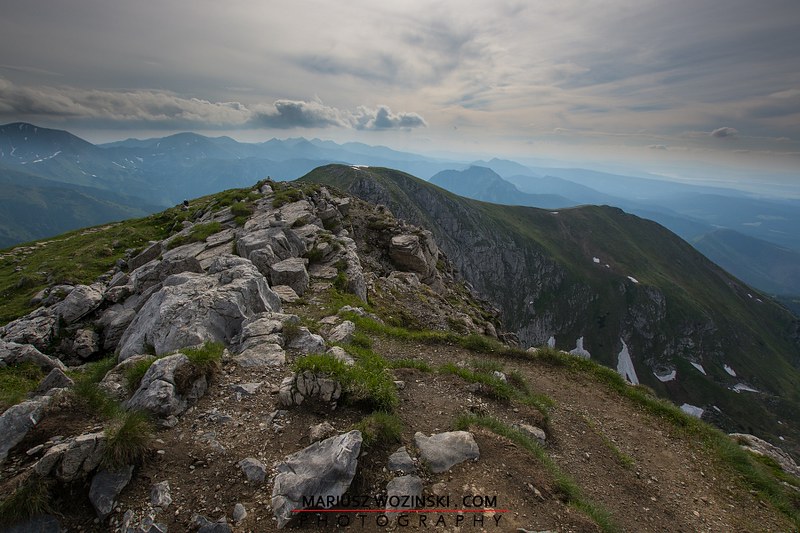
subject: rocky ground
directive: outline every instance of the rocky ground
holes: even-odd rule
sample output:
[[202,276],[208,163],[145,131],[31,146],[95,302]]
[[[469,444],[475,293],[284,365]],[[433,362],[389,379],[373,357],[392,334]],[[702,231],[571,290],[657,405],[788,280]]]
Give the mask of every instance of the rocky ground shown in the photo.
[[[320,188],[297,190],[266,183],[235,206],[203,210],[174,237],[152,245],[90,286],[60,287],[41,295],[42,308],[0,329],[0,351],[5,365],[29,361],[50,373],[40,395],[7,410],[0,419],[0,491],[8,502],[37,483],[45,485],[52,504],[43,518],[18,522],[14,530],[71,531],[274,531],[280,528],[304,530],[586,531],[790,531],[794,526],[695,435],[645,411],[587,373],[574,372],[537,360],[495,354],[474,335],[514,342],[502,334],[495,314],[463,285],[427,231],[396,221],[388,211]],[[127,449],[114,441],[116,415],[89,408],[81,385],[97,360],[110,353],[116,356],[96,387],[124,412],[147,412],[157,427],[142,453],[110,463],[109,450]],[[327,352],[325,362],[313,366],[306,354]],[[417,330],[447,331],[449,335],[413,336]],[[420,505],[403,506],[405,496],[418,496]],[[394,502],[403,512],[385,512],[390,496]]]

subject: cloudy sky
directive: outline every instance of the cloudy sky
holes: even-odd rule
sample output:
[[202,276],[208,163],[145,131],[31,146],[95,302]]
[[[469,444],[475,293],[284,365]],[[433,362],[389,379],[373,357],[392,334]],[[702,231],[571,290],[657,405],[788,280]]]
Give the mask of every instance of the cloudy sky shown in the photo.
[[589,158],[640,162],[643,166],[718,163],[731,167],[797,171],[800,167],[800,8],[798,0],[568,0],[504,1],[500,0],[372,1],[164,0],[69,0],[0,0],[0,124],[20,120],[67,129],[96,142],[190,130],[252,141],[297,136],[360,141],[402,149],[535,158]]

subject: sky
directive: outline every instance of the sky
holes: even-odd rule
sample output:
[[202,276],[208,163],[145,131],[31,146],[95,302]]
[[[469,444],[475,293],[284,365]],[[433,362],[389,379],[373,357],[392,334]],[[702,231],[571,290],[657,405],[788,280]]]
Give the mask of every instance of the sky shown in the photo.
[[714,168],[727,168],[731,177],[761,173],[800,185],[800,3],[796,0],[558,0],[548,0],[330,1],[89,0],[0,0],[0,123],[21,121],[68,130],[94,142],[158,136],[182,130],[252,141],[302,136],[364,143],[426,153],[513,157],[532,162],[551,159],[631,164],[677,177],[689,172],[712,174]]

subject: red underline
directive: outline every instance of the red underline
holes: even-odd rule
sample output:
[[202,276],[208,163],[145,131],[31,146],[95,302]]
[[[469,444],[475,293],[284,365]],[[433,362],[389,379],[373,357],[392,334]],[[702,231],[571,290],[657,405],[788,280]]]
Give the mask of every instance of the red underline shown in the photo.
[[293,509],[292,513],[385,513],[475,513],[506,513],[511,511],[506,509],[387,509],[383,510],[379,509]]

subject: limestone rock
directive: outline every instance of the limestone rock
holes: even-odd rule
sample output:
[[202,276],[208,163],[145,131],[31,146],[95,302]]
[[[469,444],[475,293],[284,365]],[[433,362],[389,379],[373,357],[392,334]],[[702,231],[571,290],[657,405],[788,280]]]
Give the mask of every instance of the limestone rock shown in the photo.
[[541,428],[523,423],[518,424],[514,424],[512,427],[516,429],[530,438],[538,441],[543,444],[546,440],[546,433]]
[[111,470],[104,469],[100,471],[93,477],[89,493],[89,498],[96,511],[99,518],[103,520],[110,514],[113,509],[116,498],[130,481],[133,473],[133,466],[130,465],[119,469]]
[[66,298],[54,306],[53,308],[57,316],[67,324],[71,324],[77,321],[96,309],[103,302],[103,295],[99,289],[93,286],[78,285],[68,294]]
[[34,466],[34,471],[41,476],[50,476],[64,482],[70,482],[90,474],[100,465],[105,447],[105,436],[103,432],[97,432],[80,435],[69,439],[50,448],[45,454]]
[[787,453],[781,449],[759,438],[749,434],[735,433],[728,435],[745,448],[757,454],[769,457],[776,461],[783,471],[800,478],[800,469],[792,457]]
[[392,237],[389,250],[389,256],[396,265],[403,270],[419,273],[423,283],[430,283],[436,272],[436,266],[438,258],[438,249],[430,232],[423,231],[418,234],[405,234]]
[[342,390],[339,382],[325,376],[319,376],[307,369],[306,371],[284,379],[281,384],[278,397],[280,402],[285,406],[301,405],[305,400],[327,403],[334,402],[340,398]]
[[309,283],[309,277],[305,265],[305,259],[292,257],[278,262],[270,266],[270,277],[272,285],[286,285],[292,288],[298,295],[302,295],[308,287]]
[[73,387],[74,383],[73,380],[66,375],[60,368],[53,368],[43,380],[39,384],[34,392],[35,397],[36,396],[46,393],[53,389]]
[[324,503],[329,496],[338,497],[346,492],[355,474],[362,442],[362,434],[355,430],[350,432],[315,443],[304,449],[287,457],[285,461],[275,466],[277,471],[272,494],[272,508],[278,523],[278,528],[283,528],[293,517],[293,510],[303,508],[303,497],[321,498]]
[[432,473],[440,473],[448,470],[453,466],[462,462],[479,458],[479,449],[472,435],[465,431],[454,431],[436,434],[429,437],[418,431],[414,436],[415,443],[420,452],[420,458],[427,463]]
[[153,346],[158,355],[211,340],[227,343],[239,333],[244,320],[264,311],[281,311],[280,299],[269,289],[264,278],[249,261],[234,256],[224,255],[214,260],[207,275],[187,272],[171,276],[164,281],[164,286],[149,298],[125,332],[120,342],[120,360],[144,352],[147,345]]
[[130,271],[134,271],[143,265],[157,258],[161,255],[163,247],[160,241],[151,244],[141,252],[141,253],[127,261]]
[[167,508],[172,502],[169,483],[168,481],[163,481],[153,485],[151,488],[150,495],[151,504],[156,507]]
[[413,509],[417,507],[416,502],[420,500],[422,496],[423,483],[422,479],[414,475],[405,475],[392,479],[387,486],[387,498],[386,509]]
[[0,338],[0,367],[10,365],[29,363],[33,364],[45,371],[49,371],[56,369],[65,370],[66,368],[63,363],[59,360],[42,353],[35,347],[29,344],[19,344],[15,342],[6,342]]
[[340,361],[349,366],[355,365],[355,361],[351,355],[347,353],[344,349],[338,346],[334,346],[329,348],[326,353],[333,355],[336,359]]
[[[207,386],[206,378],[203,374],[198,375],[186,356],[181,353],[156,360],[149,368],[142,379],[139,388],[125,404],[127,409],[142,409],[160,417],[177,416],[185,411],[190,401],[194,401],[205,393]],[[181,382],[189,385],[188,390],[180,390]],[[176,379],[180,374],[181,380]]]
[[278,344],[270,343],[257,345],[244,351],[240,354],[234,357],[234,361],[243,367],[248,368],[255,368],[269,366],[277,366],[286,363],[286,353]]
[[309,427],[309,439],[311,443],[316,442],[330,437],[336,433],[335,429],[330,423],[326,422],[322,422],[322,423]]
[[0,415],[0,466],[4,462],[10,450],[25,438],[26,434],[42,419],[45,409],[52,398],[48,396],[41,396],[30,400],[25,401],[10,407]]
[[0,328],[0,335],[4,341],[22,344],[31,344],[39,350],[48,350],[52,339],[57,327],[58,319],[53,310],[41,307],[30,313],[11,322]]
[[258,483],[262,483],[266,478],[266,467],[260,460],[253,458],[245,458],[238,463],[238,464],[248,481]]
[[320,353],[325,351],[325,344],[324,340],[321,336],[312,333],[305,327],[300,327],[298,333],[288,343],[286,347],[293,350],[303,353]]
[[350,342],[356,329],[355,324],[348,320],[343,321],[343,322],[331,329],[328,338],[330,342],[346,344]]
[[290,286],[286,285],[274,285],[270,288],[278,295],[282,302],[291,303],[298,301],[299,299],[298,293]]
[[233,521],[238,523],[244,520],[247,516],[247,512],[243,504],[239,503],[236,503],[232,514]]
[[416,466],[413,460],[404,446],[401,446],[389,457],[388,468],[391,472],[401,472],[404,474],[411,474],[416,472]]
[[97,332],[87,328],[78,330],[74,338],[72,348],[74,353],[84,360],[99,352],[100,348],[100,338]]

